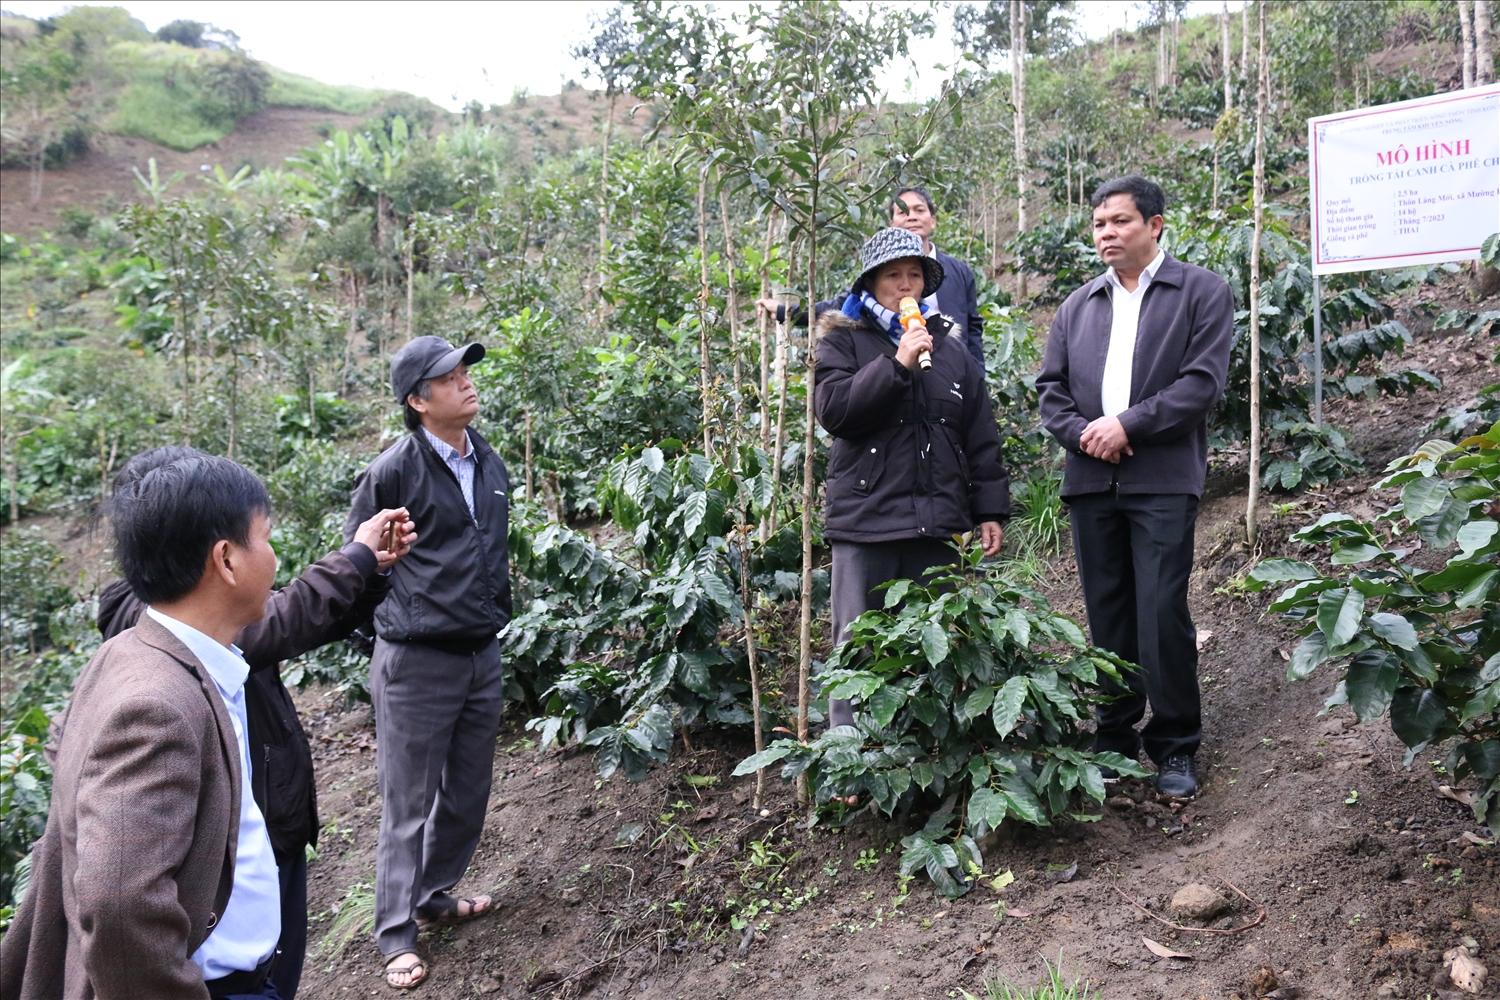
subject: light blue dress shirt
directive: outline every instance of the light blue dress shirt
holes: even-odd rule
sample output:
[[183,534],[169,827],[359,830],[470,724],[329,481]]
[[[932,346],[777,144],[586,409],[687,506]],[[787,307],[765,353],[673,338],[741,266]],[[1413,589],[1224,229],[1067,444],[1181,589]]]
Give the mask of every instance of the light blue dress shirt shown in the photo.
[[175,635],[206,668],[227,708],[239,744],[242,782],[234,884],[223,914],[200,948],[191,957],[201,968],[206,981],[241,971],[252,971],[272,954],[281,935],[281,908],[278,870],[264,818],[253,797],[244,689],[249,670],[240,650],[233,646],[226,647],[201,632],[150,607],[146,613]]
[[472,441],[465,429],[465,439],[466,453],[461,455],[456,449],[430,432],[424,425],[422,431],[433,448],[454,474],[458,481],[472,520],[475,516],[474,487],[476,460]]

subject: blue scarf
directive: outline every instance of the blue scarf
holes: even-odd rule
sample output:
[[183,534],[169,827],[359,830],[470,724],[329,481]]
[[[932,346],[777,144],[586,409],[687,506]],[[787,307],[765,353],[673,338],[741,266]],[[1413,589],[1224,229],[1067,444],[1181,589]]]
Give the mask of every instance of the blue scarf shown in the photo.
[[[893,344],[898,344],[904,332],[898,314],[884,307],[866,289],[860,289],[857,294],[851,294],[847,297],[841,311],[849,319],[858,319],[861,308],[869,312],[876,322],[886,330]],[[932,309],[924,301],[918,300],[919,310],[924,318],[932,313]]]

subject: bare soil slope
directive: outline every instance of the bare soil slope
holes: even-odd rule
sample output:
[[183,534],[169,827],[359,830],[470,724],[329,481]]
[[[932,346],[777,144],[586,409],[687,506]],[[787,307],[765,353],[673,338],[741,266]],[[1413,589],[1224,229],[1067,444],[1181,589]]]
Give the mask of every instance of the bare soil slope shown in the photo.
[[[1270,598],[1226,587],[1251,558],[1239,541],[1244,508],[1244,470],[1219,469],[1201,512],[1192,603],[1198,628],[1207,634],[1202,663],[1207,739],[1199,759],[1205,791],[1180,811],[1158,804],[1144,783],[1125,783],[1111,799],[1100,822],[1047,831],[1012,829],[986,852],[987,868],[1016,875],[1002,892],[982,886],[957,903],[936,899],[924,879],[898,893],[899,840],[911,828],[862,815],[845,829],[799,829],[791,793],[772,776],[768,819],[749,812],[752,779],[729,777],[748,740],[703,731],[639,786],[597,782],[590,755],[536,752],[518,716],[510,720],[497,750],[495,787],[482,843],[462,890],[495,894],[498,915],[423,938],[434,964],[428,998],[554,996],[669,998],[955,997],[960,987],[975,993],[990,969],[1024,985],[1039,980],[1043,955],[1088,978],[1110,998],[1253,997],[1349,998],[1442,996],[1444,951],[1468,940],[1496,973],[1483,995],[1500,996],[1500,849],[1463,839],[1481,832],[1468,809],[1435,792],[1440,775],[1425,761],[1403,770],[1400,748],[1384,723],[1358,726],[1345,708],[1317,716],[1336,679],[1330,670],[1297,685],[1285,681],[1285,658],[1295,639],[1262,609]],[[1385,460],[1416,445],[1425,422],[1495,379],[1492,342],[1427,335],[1409,353],[1410,362],[1443,376],[1446,388],[1407,399],[1343,406],[1336,416],[1370,458],[1371,476],[1305,496],[1281,518],[1267,513],[1259,557],[1293,550],[1286,536],[1326,509],[1371,515],[1390,500],[1367,490]],[[379,811],[375,785],[375,736],[366,710],[342,715],[327,698],[305,698],[328,831],[312,873],[313,941],[354,884],[371,881]],[[378,954],[366,936],[335,957],[309,959],[307,995],[332,998],[385,992]],[[1231,931],[1266,913],[1261,924],[1238,934],[1178,933],[1154,920],[1177,890],[1191,881],[1215,886],[1236,905],[1215,927]],[[1082,617],[1072,560],[1061,558],[1047,587],[1060,608]],[[747,939],[729,923],[730,900],[761,900],[768,929]],[[1192,959],[1158,959],[1142,940],[1148,937]],[[1076,874],[1064,882],[1055,871],[1077,862]]]

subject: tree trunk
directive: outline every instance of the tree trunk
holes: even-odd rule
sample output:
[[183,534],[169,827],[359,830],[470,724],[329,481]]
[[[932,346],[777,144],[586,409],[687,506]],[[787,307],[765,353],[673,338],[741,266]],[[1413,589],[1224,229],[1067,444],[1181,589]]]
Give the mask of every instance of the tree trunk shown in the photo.
[[524,418],[525,433],[524,456],[524,469],[526,493],[527,503],[534,502],[533,425],[533,412],[528,408]]
[[[1017,236],[1027,231],[1026,197],[1027,191],[1025,83],[1024,62],[1025,35],[1024,22],[1025,12],[1022,0],[1011,0],[1010,17],[1011,41],[1012,99],[1014,110],[1014,135],[1018,198],[1017,203]],[[1018,304],[1028,296],[1025,269],[1018,264],[1016,270],[1017,300]]]
[[1250,52],[1250,29],[1249,12],[1252,0],[1245,0],[1242,10],[1240,67],[1239,72],[1239,81],[1242,94],[1248,82],[1249,76]]
[[1457,0],[1461,32],[1462,66],[1462,84],[1464,89],[1471,89],[1475,84],[1475,44],[1471,4],[1472,0]]
[[232,346],[229,357],[229,400],[227,457],[231,460],[235,460],[237,427],[238,358]]
[[10,524],[13,528],[17,523],[19,516],[19,496],[18,469],[19,465],[18,444],[13,435],[7,435],[5,443],[6,447],[6,460],[10,485],[9,496],[9,504]]
[[1473,16],[1475,75],[1475,84],[1481,86],[1494,83],[1494,76],[1490,0],[1473,0]]
[[1234,105],[1232,74],[1230,14],[1227,0],[1222,0],[1221,35],[1221,66],[1223,89],[1223,109],[1226,114]]
[[743,430],[742,421],[743,386],[742,361],[740,354],[738,305],[737,300],[737,278],[733,234],[727,192],[721,184],[719,192],[719,201],[724,237],[724,267],[727,277],[725,311],[727,316],[732,368],[734,436],[736,442]]
[[414,306],[414,238],[408,225],[406,255],[406,330],[408,341],[413,338]]
[[609,155],[616,104],[618,95],[610,85],[608,117],[605,124],[601,160],[601,178],[599,196],[599,247],[595,282],[596,289],[601,289],[604,280],[603,271],[608,249],[610,215],[609,210],[608,179]]
[[[814,457],[816,445],[815,380],[817,325],[815,312],[816,294],[816,263],[818,190],[815,186],[812,195],[808,226],[807,265],[807,312],[808,332],[805,356],[805,412],[801,528],[802,573],[799,624],[799,663],[797,717],[797,739],[804,744],[808,741],[808,715],[812,650],[813,543],[812,520],[815,514],[816,490]],[[798,784],[799,801],[806,805],[810,800],[805,773]],[[821,169],[821,156],[815,160],[815,167]]]
[[32,207],[38,206],[42,197],[45,162],[45,142],[38,138],[36,152],[33,158],[30,179],[30,203]]
[[698,307],[700,340],[700,381],[703,449],[705,457],[712,458],[711,435],[712,412],[711,395],[712,375],[708,316],[710,292],[705,205],[709,168],[707,163],[700,172],[700,181],[696,204],[697,210],[700,257],[700,287]]
[[309,437],[316,440],[317,434],[316,393],[315,384],[315,370],[312,352],[309,351],[306,362],[308,386]]
[[[769,455],[771,442],[770,405],[770,384],[771,362],[769,335],[771,315],[763,312],[759,318],[759,364],[760,370],[759,393],[760,419],[760,449]],[[777,218],[777,208],[773,206],[767,211],[767,226],[761,270],[759,299],[764,300],[770,297],[769,266]],[[765,526],[763,518],[761,541],[765,540]]]
[[[740,532],[740,577],[742,608],[745,630],[745,646],[750,675],[754,742],[756,754],[764,750],[764,729],[762,721],[761,692],[761,683],[754,629],[754,610],[755,602],[751,586],[750,571],[749,532],[748,525],[742,525]],[[755,790],[752,802],[752,810],[758,814],[761,808],[764,788],[764,769],[757,769]]]
[[1258,1],[1259,64],[1257,78],[1256,135],[1254,170],[1254,224],[1250,263],[1249,343],[1250,363],[1250,424],[1248,496],[1246,515],[1246,535],[1248,544],[1253,548],[1257,539],[1261,457],[1260,316],[1260,255],[1264,224],[1265,167],[1264,146],[1264,125],[1269,86],[1268,54],[1266,50],[1265,0]]

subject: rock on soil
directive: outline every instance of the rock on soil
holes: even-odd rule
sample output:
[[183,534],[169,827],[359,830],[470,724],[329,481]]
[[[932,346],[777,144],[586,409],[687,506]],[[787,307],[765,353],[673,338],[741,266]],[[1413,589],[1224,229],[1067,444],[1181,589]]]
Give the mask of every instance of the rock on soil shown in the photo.
[[1181,887],[1173,897],[1170,904],[1173,915],[1179,918],[1207,922],[1230,910],[1230,904],[1224,897],[1211,887],[1200,883],[1192,883]]

